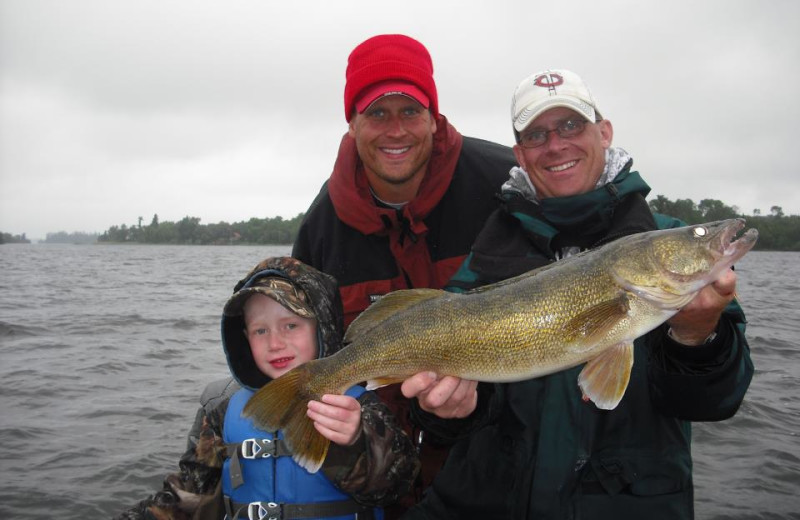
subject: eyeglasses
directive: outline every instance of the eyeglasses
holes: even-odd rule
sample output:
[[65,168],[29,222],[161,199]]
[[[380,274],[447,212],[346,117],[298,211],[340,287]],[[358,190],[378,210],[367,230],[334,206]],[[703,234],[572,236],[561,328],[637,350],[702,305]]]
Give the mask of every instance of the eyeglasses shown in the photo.
[[575,137],[581,134],[586,128],[586,121],[583,119],[569,119],[559,122],[555,129],[547,130],[533,130],[520,135],[519,140],[519,144],[525,148],[538,148],[546,143],[551,132],[556,132],[560,138],[566,139]]

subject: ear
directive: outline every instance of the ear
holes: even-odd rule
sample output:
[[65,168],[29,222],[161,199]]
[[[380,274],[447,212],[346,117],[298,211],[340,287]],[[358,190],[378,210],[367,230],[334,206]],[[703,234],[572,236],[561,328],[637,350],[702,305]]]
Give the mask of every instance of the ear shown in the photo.
[[355,122],[358,115],[354,114],[352,118],[350,120],[348,127],[348,134],[350,137],[355,139],[356,135],[355,128]]
[[601,141],[604,148],[610,148],[613,138],[613,127],[610,121],[606,119],[604,119],[597,123],[600,131],[601,137]]
[[515,144],[512,149],[513,152],[519,166],[523,169],[525,169],[524,158],[524,150],[519,144]]
[[436,117],[429,111],[429,113],[431,121],[431,132],[432,134],[436,134],[437,130],[437,126]]

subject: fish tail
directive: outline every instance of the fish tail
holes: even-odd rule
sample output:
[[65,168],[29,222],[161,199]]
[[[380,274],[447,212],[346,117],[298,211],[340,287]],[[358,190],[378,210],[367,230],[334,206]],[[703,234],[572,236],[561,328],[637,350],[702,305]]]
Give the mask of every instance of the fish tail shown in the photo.
[[326,457],[330,442],[315,429],[313,421],[306,415],[308,400],[319,400],[321,396],[317,395],[309,389],[312,374],[306,365],[301,365],[265,385],[252,396],[244,408],[243,415],[251,418],[260,427],[269,431],[283,430],[284,440],[291,452],[294,460],[302,467],[312,473],[316,473]]

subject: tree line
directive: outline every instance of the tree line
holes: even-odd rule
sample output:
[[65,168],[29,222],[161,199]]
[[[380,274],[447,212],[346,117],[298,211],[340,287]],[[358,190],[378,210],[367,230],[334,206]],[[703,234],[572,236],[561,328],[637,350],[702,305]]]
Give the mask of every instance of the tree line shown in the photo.
[[0,232],[0,244],[23,243],[30,243],[30,240],[26,238],[25,232],[20,235],[13,235],[9,233]]
[[214,224],[200,224],[200,218],[187,216],[177,222],[159,221],[158,214],[154,215],[149,225],[142,225],[143,218],[139,216],[137,224],[112,226],[98,237],[97,242],[115,243],[181,244],[190,245],[229,245],[244,244],[251,245],[274,244],[292,244],[297,234],[304,212],[287,221],[280,216],[272,218],[251,218],[250,220],[233,223],[221,222]]
[[[112,226],[98,238],[98,242],[123,242],[169,244],[203,244],[220,245],[243,244],[292,244],[305,213],[301,213],[292,219],[286,220],[281,217],[260,219],[256,218],[231,224],[220,222],[216,224],[200,224],[200,218],[188,216],[177,222],[160,222],[156,214],[149,225],[142,225],[143,219],[139,216],[138,223],[130,226]],[[743,215],[736,206],[729,206],[716,199],[704,199],[697,203],[689,199],[678,199],[673,201],[661,194],[648,202],[653,211],[681,219],[688,224],[694,224],[740,217],[746,218],[748,227],[753,227],[759,230],[759,238],[755,250],[800,251],[800,216],[795,215],[785,216],[781,207],[773,205],[769,215],[761,215],[760,210],[753,210],[753,215]]]
[[[113,243],[179,244],[196,245],[240,245],[293,244],[305,213],[300,213],[292,219],[285,219],[279,216],[272,218],[256,218],[231,224],[224,222],[213,224],[200,224],[200,218],[187,216],[177,222],[165,221],[161,223],[156,213],[149,224],[143,225],[144,218],[139,217],[136,224],[112,226],[100,235],[80,233],[48,233],[45,242],[68,243],[86,243],[90,242]],[[755,209],[752,215],[743,215],[736,206],[728,206],[716,199],[704,199],[697,203],[689,199],[678,199],[673,201],[661,194],[648,202],[653,211],[679,218],[688,224],[694,224],[739,217],[747,218],[747,226],[759,229],[759,238],[755,250],[800,251],[800,215],[784,215],[782,207],[772,206],[769,215],[761,215],[761,210]],[[0,233],[0,243],[31,242],[25,238],[25,234],[13,236],[7,233]]]
[[44,243],[78,244],[93,244],[97,242],[99,237],[98,233],[75,232],[69,233],[62,231],[57,232],[51,232],[47,233]]
[[710,199],[703,199],[697,205],[690,199],[680,199],[673,201],[659,194],[655,199],[649,201],[649,205],[652,211],[679,218],[688,224],[695,224],[740,217],[747,219],[747,228],[756,228],[759,233],[759,238],[753,250],[800,251],[800,216],[796,215],[785,216],[780,206],[772,206],[769,215],[762,215],[759,209],[753,210],[753,215],[747,215],[741,214],[736,206],[728,206],[718,200]]

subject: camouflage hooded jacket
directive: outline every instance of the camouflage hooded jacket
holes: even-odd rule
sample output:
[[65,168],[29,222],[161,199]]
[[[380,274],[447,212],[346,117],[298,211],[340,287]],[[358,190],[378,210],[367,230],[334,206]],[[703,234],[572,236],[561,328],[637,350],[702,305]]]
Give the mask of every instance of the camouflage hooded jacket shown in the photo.
[[[222,435],[225,415],[230,398],[242,387],[258,388],[270,380],[256,369],[242,332],[243,324],[241,317],[222,316],[223,346],[234,378],[210,383],[201,396],[201,406],[189,433],[187,447],[179,462],[178,471],[167,476],[161,490],[115,517],[119,519],[200,519],[225,518],[221,495],[222,467],[227,451]],[[361,434],[354,446],[341,446],[333,443],[321,470],[332,483],[360,503],[375,506],[389,505],[408,491],[419,470],[419,461],[412,444],[389,410],[373,392],[365,392],[359,399],[361,406]],[[281,257],[264,260],[234,287],[234,294],[243,288],[248,280],[265,275],[280,275],[290,280],[306,294],[317,318],[319,356],[324,357],[340,350],[343,326],[340,300],[334,279],[292,258]]]

